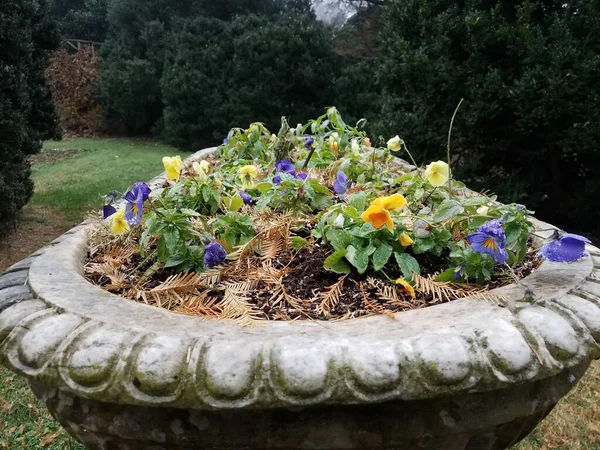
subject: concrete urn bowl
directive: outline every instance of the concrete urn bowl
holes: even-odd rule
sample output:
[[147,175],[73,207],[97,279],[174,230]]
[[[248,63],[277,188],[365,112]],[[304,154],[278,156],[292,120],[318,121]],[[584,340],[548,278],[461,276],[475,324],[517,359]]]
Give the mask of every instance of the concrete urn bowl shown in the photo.
[[[592,360],[600,356],[600,249],[588,246],[589,256],[571,264],[545,262],[527,278],[493,292],[507,296],[506,306],[470,297],[422,309],[396,314],[396,321],[382,315],[338,322],[272,321],[259,328],[243,328],[225,321],[204,320],[125,300],[89,283],[82,274],[87,251],[85,223],[68,232],[43,249],[8,269],[0,278],[0,354],[3,364],[27,378],[34,392],[71,435],[90,449],[154,450],[183,449],[395,448],[400,449],[471,450],[506,449],[526,436],[583,375]],[[163,180],[159,177],[151,183],[157,187]],[[198,159],[209,151],[196,153]]]

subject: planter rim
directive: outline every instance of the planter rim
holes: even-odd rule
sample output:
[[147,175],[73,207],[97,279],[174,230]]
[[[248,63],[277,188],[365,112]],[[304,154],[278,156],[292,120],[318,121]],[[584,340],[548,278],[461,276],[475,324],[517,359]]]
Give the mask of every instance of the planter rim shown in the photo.
[[[28,280],[28,287],[19,300],[3,303],[3,294],[12,287],[0,291],[0,356],[3,362],[19,373],[83,397],[116,403],[203,409],[260,408],[330,404],[355,404],[428,398],[443,395],[491,390],[540,379],[600,356],[600,258],[600,249],[587,245],[590,256],[569,264],[546,262],[521,282],[491,291],[507,296],[507,307],[471,297],[417,310],[397,313],[394,320],[382,315],[336,322],[270,321],[257,328],[243,328],[231,322],[201,319],[126,300],[86,281],[82,271],[88,247],[85,222],[66,233],[47,247],[5,272]],[[216,150],[212,147],[196,153],[188,159],[202,159]],[[151,189],[162,185],[164,174],[150,181]],[[536,221],[538,228],[550,227]]]

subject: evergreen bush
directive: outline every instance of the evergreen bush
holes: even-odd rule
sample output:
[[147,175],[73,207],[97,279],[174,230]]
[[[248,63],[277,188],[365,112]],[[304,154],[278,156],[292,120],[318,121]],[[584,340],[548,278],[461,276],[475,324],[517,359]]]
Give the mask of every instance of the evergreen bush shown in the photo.
[[163,98],[166,105],[164,117],[164,137],[172,144],[191,149],[220,142],[233,125],[254,121],[262,122],[276,130],[283,114],[292,113],[288,120],[293,125],[319,113],[332,101],[332,88],[336,68],[329,35],[318,23],[309,18],[286,14],[268,19],[257,16],[241,16],[230,22],[200,18],[182,23],[171,41],[163,81]]
[[458,175],[472,187],[491,188],[499,193],[501,200],[522,202],[537,210],[539,216],[571,228],[592,229],[600,218],[600,211],[589,208],[589,200],[600,187],[600,178],[593,174],[600,161],[600,151],[597,145],[600,134],[600,3],[592,0],[559,1],[553,0],[487,2],[479,0],[390,0],[384,10],[383,48],[384,54],[380,75],[385,90],[380,131],[402,130],[404,138],[420,161],[444,158],[449,120],[460,99],[466,98],[454,124],[453,145]]
[[49,19],[49,4],[44,0],[1,0],[0,5],[0,188],[0,233],[6,232],[16,220],[18,212],[32,196],[33,184],[30,178],[30,167],[28,156],[37,153],[41,148],[43,139],[60,136],[57,116],[50,89],[46,81],[44,71],[50,51],[55,50],[59,44],[58,30],[53,21]]

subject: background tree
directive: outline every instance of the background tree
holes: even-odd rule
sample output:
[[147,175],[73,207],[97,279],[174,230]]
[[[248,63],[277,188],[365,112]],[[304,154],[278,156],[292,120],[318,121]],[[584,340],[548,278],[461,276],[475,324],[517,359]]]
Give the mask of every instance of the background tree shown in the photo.
[[59,136],[58,121],[50,90],[45,80],[44,72],[49,52],[59,46],[59,34],[54,22],[49,18],[50,6],[45,0],[3,0],[0,4],[0,137],[0,200],[0,233],[7,231],[9,225],[14,224],[18,212],[29,199],[33,190],[33,184],[30,179],[30,166],[28,156],[40,151],[42,139]]
[[335,76],[334,55],[331,48],[331,40],[324,28],[312,19],[291,14],[284,14],[278,17],[239,16],[230,22],[213,19],[200,18],[182,23],[171,42],[163,80],[163,98],[166,105],[164,117],[164,136],[170,143],[191,149],[221,141],[231,127],[246,125],[254,121],[264,122],[276,132],[283,115],[288,116],[292,125],[319,114],[332,100],[330,89]]
[[367,5],[358,9],[353,16],[348,19],[340,29],[336,31],[333,45],[337,58],[338,75],[332,86],[335,104],[349,122],[355,122],[363,118],[367,119],[366,130],[371,131],[380,111],[381,95],[381,87],[377,78],[377,73],[380,62],[381,52],[381,43],[379,31],[382,25],[382,9],[379,5]]
[[108,19],[110,26],[109,36],[103,48],[104,63],[100,81],[100,99],[103,106],[109,128],[122,133],[133,134],[146,134],[160,127],[163,107],[160,82],[163,72],[166,46],[175,22],[183,18],[203,17],[229,21],[238,16],[252,13],[270,16],[299,11],[310,11],[310,4],[308,0],[221,0],[217,2],[210,0],[192,0],[177,2],[170,0],[122,0],[109,3]]
[[78,39],[100,42],[105,40],[108,28],[107,13],[109,0],[51,0],[51,7],[50,14],[59,24],[63,38]]
[[449,120],[460,98],[466,98],[454,126],[453,137],[458,174],[473,187],[493,189],[499,193],[501,200],[522,202],[537,210],[539,216],[574,229],[592,229],[600,217],[598,210],[589,208],[589,200],[600,187],[600,178],[593,172],[600,162],[597,144],[600,134],[600,39],[600,4],[592,0],[578,0],[567,3],[555,0],[532,1],[434,0],[390,0],[384,9],[383,49],[384,55],[380,73],[385,91],[379,131],[387,135],[400,133],[422,162],[443,157]]

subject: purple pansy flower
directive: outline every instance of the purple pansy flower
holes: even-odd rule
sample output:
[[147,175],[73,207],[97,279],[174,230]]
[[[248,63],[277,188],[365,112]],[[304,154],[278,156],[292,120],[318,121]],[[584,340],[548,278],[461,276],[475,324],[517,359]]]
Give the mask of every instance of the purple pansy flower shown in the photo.
[[567,233],[563,233],[558,239],[544,245],[539,252],[539,256],[543,257],[552,262],[570,262],[575,261],[585,256],[585,244],[589,244],[591,241],[583,236]]
[[339,195],[344,195],[347,189],[347,178],[346,174],[342,171],[341,170],[337,172],[336,180],[333,185],[333,188],[335,192]]
[[212,242],[205,246],[205,252],[203,260],[206,267],[211,268],[219,265],[226,260],[227,254],[224,248],[217,242]]
[[253,197],[249,194],[245,192],[240,192],[239,195],[242,199],[245,205],[251,205],[253,201]]
[[308,149],[312,147],[315,141],[313,136],[309,136],[305,139],[304,146],[304,147]]
[[308,174],[306,172],[302,172],[297,174],[297,178],[303,180],[304,182],[308,178]]
[[277,170],[277,172],[281,172],[289,174],[295,176],[296,174],[295,166],[294,165],[291,161],[287,160],[284,160],[276,162],[275,166]]
[[123,197],[127,202],[125,209],[125,219],[130,226],[135,226],[140,224],[143,213],[143,203],[148,197],[151,189],[144,183],[135,183],[131,191],[126,192]]
[[281,176],[279,175],[275,175],[273,179],[273,181],[275,184],[279,184],[281,181]]
[[462,264],[455,268],[455,272],[453,276],[453,280],[456,281],[460,280],[463,276],[463,273],[465,269],[465,265]]
[[139,182],[134,184],[132,188],[132,189],[134,193],[139,190],[142,191],[144,201],[148,199],[151,191],[150,187],[144,182]]
[[114,206],[110,205],[104,205],[103,208],[103,218],[106,219],[116,213],[116,209]]
[[492,220],[485,223],[478,228],[478,232],[469,235],[468,239],[472,247],[476,252],[489,254],[497,263],[501,264],[507,261],[509,256],[505,248],[505,234],[502,228],[502,220]]
[[228,137],[225,137],[223,140],[223,144],[226,145],[230,144],[229,143],[229,141]]

